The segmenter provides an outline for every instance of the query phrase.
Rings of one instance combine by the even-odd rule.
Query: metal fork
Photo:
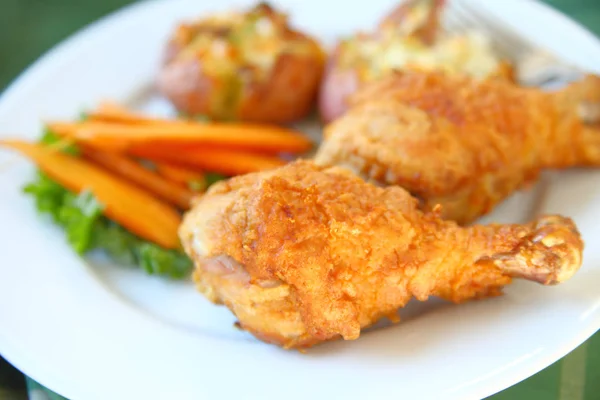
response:
[[[564,62],[521,36],[501,21],[480,8],[477,8],[465,0],[451,0],[446,7],[444,17],[444,28],[449,33],[463,33],[474,30],[480,32],[488,37],[499,56],[511,62],[516,66],[517,78],[520,84],[528,86],[549,87],[557,87],[581,78],[585,73],[581,70]]]

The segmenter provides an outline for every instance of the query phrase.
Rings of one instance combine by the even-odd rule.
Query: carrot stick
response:
[[[233,150],[213,148],[197,148],[173,152],[169,152],[159,148],[137,148],[132,150],[132,155],[148,159],[154,161],[165,161],[197,168],[207,171],[220,173],[231,176],[275,168],[285,164],[285,161],[273,156],[255,154]]]
[[[241,149],[271,153],[279,153],[283,152],[298,153],[308,150],[312,145],[309,139],[299,133],[280,127],[264,125],[213,123],[204,123],[189,121],[174,121],[170,123],[147,124],[137,125],[89,121],[77,123],[52,123],[48,124],[49,129],[61,136],[96,147],[112,151],[124,151],[134,145],[161,146],[166,144],[175,145],[210,145],[235,149]]]
[[[167,180],[156,173],[145,168],[137,162],[125,156],[119,154],[102,152],[92,149],[86,147],[82,147],[82,153],[86,158],[140,186],[149,191],[184,210],[189,209],[191,200],[194,196],[193,192],[186,188],[182,187]]]
[[[154,162],[155,165],[159,174],[165,178],[177,183],[187,186],[191,183],[200,183],[205,182],[205,177],[203,173],[198,171],[187,168],[181,166],[163,162]]]
[[[153,242],[165,248],[173,249],[181,247],[177,233],[181,220],[179,213],[171,206],[157,199],[149,193],[116,176],[109,173],[84,160],[66,155],[40,145],[18,140],[1,140],[0,145],[19,151],[37,164],[39,168],[66,188],[75,192],[79,192],[89,189],[104,206],[104,212],[107,216],[142,238]]]
[[[166,119],[155,118],[143,115],[143,114],[134,112],[118,104],[111,102],[102,102],[97,109],[88,113],[88,119],[96,121],[107,122],[111,122],[135,124],[148,124],[168,123],[172,122]]]

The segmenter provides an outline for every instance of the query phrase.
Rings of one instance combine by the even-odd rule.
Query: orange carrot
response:
[[[96,147],[112,151],[124,151],[134,145],[142,145],[159,148],[164,145],[205,145],[271,153],[280,153],[284,152],[297,153],[307,151],[312,145],[310,140],[301,134],[285,128],[265,125],[190,122],[182,121],[174,121],[170,123],[146,124],[131,124],[100,122],[91,121],[76,123],[52,123],[48,124],[49,129],[63,137]]]
[[[89,189],[104,206],[104,213],[110,218],[135,234],[168,249],[180,248],[177,232],[182,219],[176,209],[157,199],[153,195],[121,178],[115,176],[84,160],[66,155],[41,145],[18,140],[1,140],[0,145],[19,151],[37,164],[40,169],[71,191],[80,192]]]
[[[84,156],[92,161],[155,194],[161,198],[175,205],[184,210],[189,209],[191,200],[194,196],[193,192],[186,188],[182,187],[167,180],[158,174],[145,168],[137,162],[121,154],[109,153],[99,151],[85,147],[80,148]]]
[[[123,106],[112,102],[102,102],[97,109],[88,113],[88,119],[96,121],[107,122],[148,124],[159,123],[170,123],[171,121],[164,119],[150,117],[130,110]]]
[[[187,168],[181,166],[163,162],[154,162],[155,165],[159,174],[165,178],[177,183],[184,185],[188,187],[190,183],[194,183],[205,184],[205,177],[203,173],[198,171]]]
[[[255,154],[233,150],[213,148],[197,148],[173,152],[169,152],[159,148],[134,148],[132,154],[133,155],[155,161],[165,161],[197,168],[207,171],[220,173],[231,176],[275,168],[285,164],[285,161],[273,156]]]

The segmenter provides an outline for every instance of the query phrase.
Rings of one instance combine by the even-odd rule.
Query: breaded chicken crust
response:
[[[420,199],[426,211],[442,205],[442,217],[466,224],[487,213],[510,194],[536,179],[542,169],[600,165],[600,78],[591,76],[558,92],[548,93],[537,89],[520,87],[505,80],[477,80],[466,76],[450,75],[441,72],[405,71],[369,85],[353,97],[352,107],[345,115],[326,127],[323,142],[314,158],[319,165],[347,167],[367,179],[383,185],[400,185]]]
[[[214,302],[225,304],[237,317],[241,326],[263,340],[286,347],[307,347],[323,341],[339,338],[357,339],[362,329],[385,317],[396,319],[396,311],[412,298],[424,301],[430,296],[438,296],[457,303],[472,299],[498,295],[514,276],[554,285],[571,277],[581,264],[582,241],[572,221],[564,217],[548,216],[526,225],[496,225],[461,228],[455,222],[442,220],[438,211],[424,213],[418,209],[418,202],[400,187],[381,188],[365,182],[345,169],[320,167],[309,161],[297,161],[275,170],[241,176],[216,184],[197,200],[185,217],[180,236],[185,249],[196,265],[195,280],[201,292]]]

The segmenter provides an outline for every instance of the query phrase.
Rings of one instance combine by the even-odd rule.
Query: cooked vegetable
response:
[[[299,153],[309,150],[312,145],[311,141],[304,136],[288,129],[271,126],[240,124],[210,123],[174,121],[170,123],[135,125],[119,123],[93,122],[85,122],[76,123],[49,123],[49,128],[60,136],[66,138],[98,148],[113,151],[124,151],[133,146],[160,147],[167,145],[183,145],[187,146],[196,145],[224,147],[269,153]]]
[[[194,191],[201,191],[205,190],[207,186],[206,183],[205,175],[197,170],[194,170],[177,165],[163,162],[154,162],[157,172],[165,178],[190,188]]]
[[[150,117],[139,113],[134,112],[116,103],[106,101],[100,104],[98,108],[92,111],[87,113],[87,120],[105,122],[149,124],[168,123],[171,121],[163,119]]]
[[[42,171],[68,189],[79,194],[89,189],[104,207],[104,214],[139,236],[169,249],[179,248],[179,242],[177,232],[181,217],[174,208],[156,199],[149,193],[137,187],[122,179],[108,173],[88,162],[59,152],[43,145],[16,140],[1,140],[0,145],[19,151],[34,161]]]
[[[198,168],[204,170],[216,172],[231,176],[275,168],[285,164],[285,161],[273,156],[248,153],[235,150],[203,148],[160,148],[140,148],[132,149],[131,154],[138,157],[156,161],[170,162]]]
[[[192,269],[192,263],[186,255],[179,251],[165,249],[138,238],[102,215],[102,206],[92,195],[88,190],[77,195],[69,191],[43,173],[39,173],[37,179],[24,188],[25,192],[33,197],[39,212],[50,216],[54,222],[63,227],[67,233],[67,237],[72,247],[80,254],[95,250],[104,250],[113,260],[126,265],[138,265],[150,274],[155,274],[177,279],[188,277]]]
[[[188,189],[163,178],[162,176],[146,168],[134,160],[119,154],[100,151],[86,147],[81,147],[84,157],[121,176],[156,195],[166,201],[184,210],[189,208],[191,200],[194,195],[192,191]]]
[[[446,0],[408,0],[387,15],[372,33],[359,33],[340,41],[335,48],[328,61],[319,96],[319,111],[324,121],[329,122],[343,114],[347,108],[346,100],[363,84],[383,77],[392,71],[408,68],[431,69],[440,69],[449,73],[464,73],[480,78],[496,76],[506,79],[512,79],[512,67],[495,54],[491,41],[475,30],[457,34],[446,33],[439,29],[440,15],[443,10]]]
[[[137,113],[115,103],[105,102],[76,123],[62,122],[49,124],[39,144],[16,140],[0,140],[0,145],[20,152],[36,163],[40,170],[37,179],[25,187],[24,191],[35,199],[39,212],[50,215],[65,231],[68,241],[79,255],[97,249],[104,250],[112,258],[121,263],[138,265],[149,273],[176,278],[188,277],[192,269],[191,262],[181,251],[177,231],[182,217],[172,204],[184,210],[188,208],[195,191],[203,191],[215,182],[236,174],[271,168],[281,165],[285,161],[273,155],[280,153],[298,153],[311,147],[310,140],[297,133],[284,128],[269,126],[214,123],[189,117],[185,121],[156,118]],[[129,157],[141,157],[142,161]]]
[[[145,115],[131,110],[121,105],[111,101],[104,101],[94,110],[86,114],[87,118],[84,119],[99,122],[111,122],[133,124],[157,124],[164,123],[169,124],[175,121],[171,120],[172,119],[161,118]],[[210,120],[207,116],[199,114],[188,114],[180,111],[178,117],[182,120],[178,122],[186,121],[209,122]]]
[[[166,46],[164,65],[157,79],[159,89],[179,110],[189,114],[202,114],[216,120],[236,120],[260,122],[284,123],[300,119],[308,114],[314,105],[324,64],[324,53],[315,39],[293,29],[289,26],[286,15],[277,12],[264,2],[245,13],[235,12],[213,15],[195,22],[179,26]]]

